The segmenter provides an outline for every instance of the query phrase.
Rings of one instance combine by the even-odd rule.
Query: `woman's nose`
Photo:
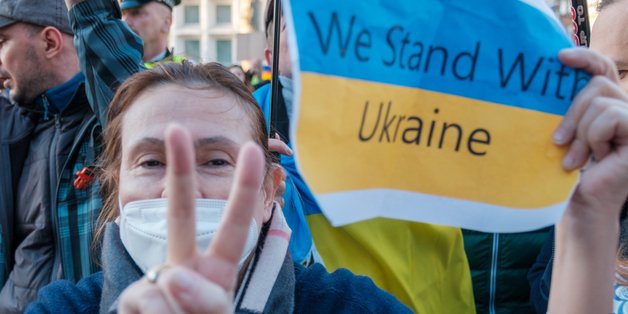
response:
[[[201,185],[198,179],[198,177],[197,175],[195,191],[194,196],[196,198],[203,198],[202,191],[201,193],[200,187]],[[164,182],[164,186],[162,190],[161,197],[164,198],[168,198],[169,193],[170,193],[168,188],[166,184]]]

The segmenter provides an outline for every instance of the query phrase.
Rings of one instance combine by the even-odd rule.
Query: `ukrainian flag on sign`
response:
[[[564,152],[551,143],[551,134],[576,94],[589,79],[587,74],[562,66],[557,59],[558,50],[572,45],[559,24],[531,1],[424,1],[408,0],[386,1],[290,1],[296,40],[292,66],[297,66],[297,123],[291,124],[298,166],[332,225],[342,225],[377,217],[383,217],[450,225],[491,232],[512,232],[536,229],[557,222],[577,179],[577,173],[564,173],[560,161]]]

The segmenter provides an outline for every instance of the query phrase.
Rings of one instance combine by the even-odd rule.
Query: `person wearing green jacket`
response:
[[[535,313],[529,304],[530,294],[530,288],[527,278],[528,271],[535,261],[548,234],[550,228],[544,228],[539,230],[521,233],[486,233],[463,229],[464,245],[471,271],[476,308],[477,313],[503,314],[510,313]]]

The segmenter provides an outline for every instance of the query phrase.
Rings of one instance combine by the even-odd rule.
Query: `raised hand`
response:
[[[181,126],[171,126],[166,130],[167,170],[166,188],[168,192],[169,205],[168,214],[168,250],[166,266],[159,271],[157,280],[151,282],[145,278],[128,287],[120,297],[119,312],[125,313],[233,313],[233,294],[235,289],[239,262],[246,239],[256,202],[260,201],[259,197],[263,179],[264,167],[263,154],[260,148],[252,143],[247,143],[240,149],[233,184],[228,203],[220,228],[206,252],[199,252],[196,247],[195,228],[195,194],[196,188],[194,150],[190,134]]]
[[[569,150],[563,161],[564,169],[573,170],[584,167],[580,179],[561,222],[556,228],[556,248],[548,313],[611,313],[615,263],[618,238],[618,221],[620,210],[628,194],[628,96],[617,87],[617,70],[610,60],[588,49],[571,49],[561,52],[559,58],[565,65],[583,69],[592,75],[591,81],[576,97],[569,111],[554,135],[554,142],[560,145],[569,145]]]
[[[575,194],[574,199],[589,205],[598,205],[597,202],[611,202],[620,206],[607,209],[613,211],[613,215],[617,214],[628,193],[628,97],[618,86],[617,71],[612,61],[590,50],[584,49],[575,49],[565,51],[559,55],[561,61],[566,65],[583,69],[591,73],[593,77],[588,85],[578,94],[563,121],[555,133],[554,139],[557,144],[564,145],[570,145],[568,153],[565,158],[563,164],[567,170],[573,170],[584,166],[588,161]]]

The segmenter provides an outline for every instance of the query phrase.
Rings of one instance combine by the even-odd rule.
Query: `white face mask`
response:
[[[168,200],[164,198],[135,201],[127,203],[121,211],[120,228],[120,235],[123,244],[134,261],[144,273],[154,266],[161,265],[166,261],[167,249],[167,216]],[[227,201],[211,199],[196,199],[196,231],[197,247],[199,251],[205,252],[218,229]],[[252,218],[247,238],[240,262],[240,267],[256,246],[259,234],[256,222]]]

